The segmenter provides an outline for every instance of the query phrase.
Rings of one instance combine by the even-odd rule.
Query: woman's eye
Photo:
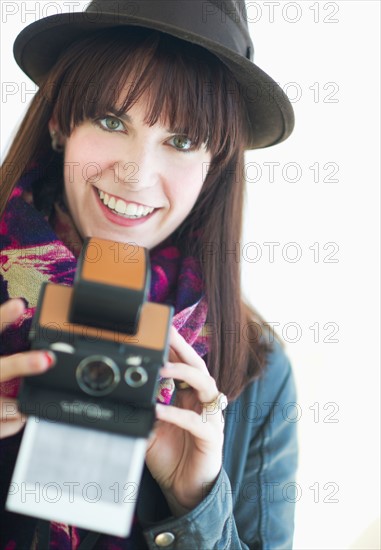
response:
[[[102,118],[98,119],[99,124],[105,129],[111,131],[122,131],[125,129],[122,122],[118,119],[114,117],[110,116],[109,116]]]
[[[177,150],[184,151],[188,151],[193,148],[193,145],[191,139],[186,136],[179,135],[173,137],[169,140]]]

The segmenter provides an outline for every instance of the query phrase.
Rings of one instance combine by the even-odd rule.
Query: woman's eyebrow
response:
[[[110,111],[112,114],[124,121],[128,123],[133,125],[133,120],[131,116],[127,114],[119,114],[117,110],[111,108]]]
[[[119,114],[117,110],[111,108],[110,111],[112,114],[119,118],[123,121],[133,126],[134,124],[133,118],[129,115],[125,113],[123,114]],[[168,133],[172,133],[185,134],[187,133],[179,130],[175,128],[171,129],[172,128],[167,128],[164,130]]]

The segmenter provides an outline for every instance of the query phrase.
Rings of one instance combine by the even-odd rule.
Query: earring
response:
[[[64,146],[62,143],[61,144],[59,139],[60,135],[57,131],[54,130],[50,133],[52,141],[51,144],[53,150],[58,153],[62,153],[64,150]]]

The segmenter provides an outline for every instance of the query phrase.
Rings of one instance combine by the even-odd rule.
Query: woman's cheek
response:
[[[77,185],[83,183],[90,183],[95,184],[100,181],[107,170],[112,170],[113,167],[104,162],[104,163],[94,160],[97,158],[93,151],[92,155],[85,158],[80,158],[70,161],[65,159],[65,169],[64,174],[66,185]]]
[[[85,164],[82,168],[82,179],[87,182],[94,184],[98,183],[102,179],[102,175],[105,169],[101,164],[95,161],[90,161]]]
[[[79,160],[75,161],[71,160],[65,160],[64,173],[64,177],[65,185],[66,189],[74,188],[84,182],[83,173],[83,167]]]

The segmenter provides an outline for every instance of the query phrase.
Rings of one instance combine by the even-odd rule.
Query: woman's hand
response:
[[[174,515],[180,515],[194,508],[206,496],[219,473],[222,465],[222,452],[224,436],[224,423],[221,407],[216,404],[205,405],[214,401],[219,394],[215,381],[209,374],[205,363],[173,327],[170,336],[170,361],[160,371],[161,376],[186,382],[191,388],[177,391],[175,406],[157,405],[157,420],[153,434],[149,441],[146,457],[146,463],[151,473],[160,486]]]
[[[0,383],[19,377],[40,374],[46,371],[55,361],[54,355],[48,352],[32,351],[0,358]],[[4,438],[16,434],[23,426],[25,422],[25,417],[21,415],[17,408],[17,400],[4,396],[0,398],[0,438]],[[23,301],[19,299],[13,299],[8,301],[0,307],[1,327],[1,331],[5,330],[7,326],[15,322],[25,311],[25,307]]]

